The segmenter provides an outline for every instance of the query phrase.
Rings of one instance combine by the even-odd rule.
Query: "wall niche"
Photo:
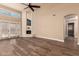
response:
[[[26,34],[31,34],[31,19],[28,19],[28,17],[26,22],[28,22],[26,24],[27,26],[26,29],[27,27]]]

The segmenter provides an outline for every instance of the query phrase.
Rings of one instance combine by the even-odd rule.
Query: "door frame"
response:
[[[64,16],[64,39],[69,36],[66,34],[68,34],[67,31],[67,23],[74,23],[74,38],[77,38],[78,40],[78,27],[79,29],[78,25],[79,27],[78,22],[78,16],[75,14],[72,14]],[[74,21],[67,22],[66,16],[71,16],[74,15],[75,19],[74,17],[73,19]],[[73,18],[70,19],[71,21],[72,19]]]

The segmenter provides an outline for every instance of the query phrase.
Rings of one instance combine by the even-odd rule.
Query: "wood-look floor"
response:
[[[74,50],[72,46],[71,48],[65,47],[65,43],[52,40],[45,39],[39,38],[14,38],[16,39],[12,39],[2,40],[0,42],[0,56],[79,56],[79,46],[77,46],[76,50],[75,48]],[[67,45],[67,42],[66,43]]]
[[[52,40],[45,39],[39,38],[17,38],[16,41],[16,45],[14,45],[14,49],[15,48],[13,52],[15,53],[15,55],[21,56],[19,55],[24,56],[78,56],[79,54],[79,50],[78,46],[77,49],[73,49],[73,46],[71,49],[66,47],[65,47],[64,43]]]

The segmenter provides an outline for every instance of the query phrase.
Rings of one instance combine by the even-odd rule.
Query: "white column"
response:
[[[22,13],[22,37],[26,37],[26,10],[23,10]]]

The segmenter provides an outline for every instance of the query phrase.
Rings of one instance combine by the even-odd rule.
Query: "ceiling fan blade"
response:
[[[40,6],[32,5],[31,6],[31,7],[38,8],[40,8]]]
[[[34,13],[34,9],[30,6],[29,7]]]
[[[23,5],[28,6],[28,5],[24,3],[20,3]]]
[[[31,5],[31,3],[28,4]]]
[[[29,8],[27,7],[25,8],[23,9],[25,9]]]

